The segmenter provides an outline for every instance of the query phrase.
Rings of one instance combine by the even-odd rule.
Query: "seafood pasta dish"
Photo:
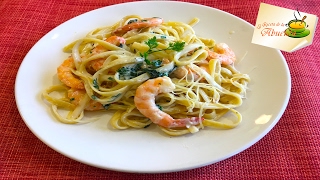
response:
[[[193,28],[199,21],[197,17],[188,22],[166,21],[158,17],[146,18],[135,15],[130,15],[123,18],[113,25],[98,28],[93,30],[81,39],[71,42],[63,48],[64,52],[69,53],[69,57],[61,61],[61,65],[57,69],[57,76],[61,83],[47,88],[43,92],[43,97],[50,106],[54,115],[60,122],[70,124],[91,122],[98,119],[86,117],[86,111],[105,111],[113,114],[109,122],[114,128],[121,130],[131,128],[146,128],[153,124],[169,135],[176,136],[196,132],[207,127],[225,129],[235,128],[241,121],[243,116],[235,109],[242,105],[243,100],[246,96],[247,86],[250,80],[249,76],[238,71],[234,66],[236,59],[236,55],[228,45],[209,38],[197,36]],[[222,117],[228,113],[233,115],[230,121],[221,121]]]

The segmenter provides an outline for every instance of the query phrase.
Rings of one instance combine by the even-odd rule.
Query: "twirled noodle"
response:
[[[125,17],[113,25],[94,29],[81,39],[75,41],[63,48],[64,52],[71,53],[69,58],[58,69],[58,76],[64,84],[52,86],[43,91],[43,96],[51,105],[53,112],[59,121],[63,123],[73,123],[90,122],[90,119],[84,122],[85,111],[112,111],[113,115],[109,122],[116,129],[145,128],[153,123],[152,119],[143,115],[136,106],[134,98],[138,87],[150,79],[163,76],[169,76],[175,87],[172,92],[161,93],[157,95],[154,103],[163,111],[175,119],[179,118],[198,117],[204,119],[196,125],[188,125],[184,127],[172,128],[159,126],[161,130],[170,135],[180,135],[197,132],[202,128],[207,127],[227,129],[236,127],[242,120],[241,114],[234,109],[239,107],[246,96],[247,85],[250,80],[249,76],[236,70],[232,63],[224,63],[225,58],[231,55],[216,49],[217,45],[213,39],[198,37],[192,27],[200,21],[196,17],[188,23],[170,21],[152,25],[154,18],[144,19],[136,15]],[[220,121],[221,117],[229,112],[233,113],[236,119],[231,122]],[[63,116],[60,109],[64,109],[70,112]],[[82,83],[84,86],[72,86],[77,83]],[[54,93],[63,92],[60,98]],[[179,50],[175,45],[183,45]],[[212,56],[213,52],[217,57]]]

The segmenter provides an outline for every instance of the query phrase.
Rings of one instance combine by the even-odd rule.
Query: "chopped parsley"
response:
[[[105,104],[103,105],[104,109],[108,110],[107,109],[109,108],[110,104]]]
[[[164,49],[157,49],[158,45],[157,39],[155,35],[144,43],[150,48],[145,52],[139,54],[144,62],[139,62],[138,64],[130,65],[125,66],[119,69],[118,68],[119,78],[122,80],[126,80],[134,78],[142,74],[147,73],[149,74],[151,78],[154,78],[158,77],[167,76],[173,71],[173,69],[169,71],[165,72],[160,72],[156,70],[158,68],[162,66],[162,61],[158,59],[154,60],[147,59],[149,55],[155,52],[164,51],[166,50],[179,51],[183,50],[185,43],[186,42],[181,42],[169,43],[168,47]],[[164,35],[160,37],[163,38],[167,38]]]
[[[112,96],[110,100],[107,101],[110,102],[116,101],[119,96],[121,96],[121,93],[117,94],[113,96]]]
[[[93,79],[93,87],[97,89],[99,89],[99,85],[98,84],[97,79]]]
[[[145,43],[148,45],[149,49],[147,52],[151,53],[152,51],[152,49],[156,48],[158,45],[158,43],[155,35],[153,38],[148,39]]]
[[[108,80],[113,81],[114,81],[114,78],[112,77],[108,77]]]
[[[150,60],[148,59],[148,55],[155,52],[163,51],[167,50],[171,50],[179,52],[179,51],[183,50],[185,43],[186,42],[179,42],[169,43],[169,47],[168,47],[164,49],[154,49],[158,47],[158,44],[156,36],[155,36],[149,39],[145,42],[148,47],[149,47],[148,51],[144,52],[145,53],[140,53],[140,56],[144,58],[146,63],[149,65],[150,64]],[[166,38],[166,36],[161,36],[161,38]]]
[[[146,69],[146,71],[150,76],[152,79],[155,78],[159,77],[168,76],[169,74],[169,72],[160,72],[153,69]]]
[[[183,50],[185,43],[186,42],[177,42],[173,43],[169,43],[169,47],[164,50],[171,50],[178,51],[178,52],[182,50]]]
[[[138,76],[142,74],[143,73],[139,73],[140,71],[139,72],[139,67],[140,67],[138,63],[137,65],[131,66],[125,66],[119,69],[118,68],[119,78],[122,80],[126,80],[131,79]]]
[[[168,71],[162,72],[155,70],[160,67],[161,67],[162,63],[162,61],[160,60],[152,60],[154,61],[150,61],[149,64],[145,63],[139,63],[134,65],[126,66],[123,67],[118,70],[119,75],[119,79],[124,80],[126,80],[134,78],[142,74],[147,73],[151,76],[149,77],[152,78],[167,76],[172,72],[172,70]]]
[[[163,108],[161,108],[163,107],[157,104],[155,105],[162,111]]]
[[[133,19],[129,20],[130,21],[126,24],[130,24],[138,21],[138,19]]]
[[[95,100],[99,98],[98,97],[94,95],[93,96],[92,94],[91,99]]]
[[[150,64],[152,67],[152,68],[156,69],[154,68],[158,68],[161,67],[162,63],[162,61],[160,60],[153,60],[155,61],[151,61]]]

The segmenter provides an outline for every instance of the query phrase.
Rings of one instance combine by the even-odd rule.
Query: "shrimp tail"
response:
[[[175,119],[170,123],[172,124],[168,125],[168,128],[172,128],[187,127],[187,128],[194,125],[197,125],[205,119],[201,117],[192,117],[190,118],[179,119]]]

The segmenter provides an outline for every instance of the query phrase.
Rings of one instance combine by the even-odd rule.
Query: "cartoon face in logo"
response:
[[[287,24],[288,28],[285,30],[285,34],[290,37],[295,38],[300,38],[308,36],[310,34],[310,30],[305,28],[308,27],[308,26],[305,21],[305,20],[307,17],[308,16],[304,16],[301,20],[298,20],[294,13],[295,19],[288,22],[290,23]],[[299,14],[300,15],[299,11],[297,11]]]

